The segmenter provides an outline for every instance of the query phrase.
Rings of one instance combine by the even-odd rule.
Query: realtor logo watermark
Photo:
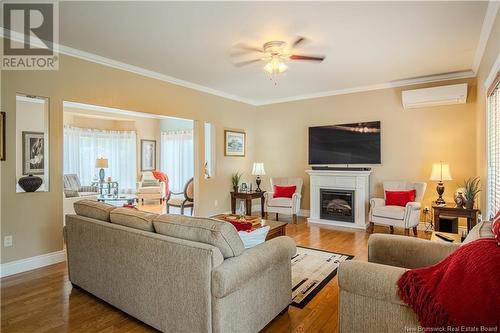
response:
[[[57,70],[59,61],[58,50],[58,34],[59,36],[58,25],[59,20],[58,13],[58,3],[55,1],[38,1],[34,2],[4,2],[2,5],[3,49],[0,67],[3,70]]]

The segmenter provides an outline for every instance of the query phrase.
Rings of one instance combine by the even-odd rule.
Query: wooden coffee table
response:
[[[266,241],[280,236],[285,236],[286,234],[286,227],[287,223],[278,221],[262,219],[260,219],[260,223],[255,223],[252,229],[253,230],[266,226],[269,226],[270,228],[266,238]],[[223,221],[228,222],[222,218],[226,215],[224,214],[220,214],[212,217],[212,218]]]

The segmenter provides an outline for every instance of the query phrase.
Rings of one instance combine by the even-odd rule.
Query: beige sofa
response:
[[[83,200],[74,204],[77,215],[67,215],[64,231],[67,249],[69,276],[71,283],[87,291],[136,318],[164,332],[258,332],[283,310],[287,309],[291,299],[291,258],[295,253],[295,243],[288,237],[278,237],[248,250],[245,249],[234,227],[228,223],[206,219],[175,215],[160,215],[124,208],[119,208],[96,202]]]
[[[399,297],[396,283],[402,274],[408,269],[430,266],[440,261],[457,249],[461,245],[440,241],[432,241],[404,236],[381,234],[375,234],[370,237],[368,244],[368,262],[356,261],[347,261],[340,264],[339,271],[340,303],[339,319],[340,323],[340,332],[350,333],[363,332],[418,332],[418,320],[415,314]],[[470,232],[463,244],[470,242],[479,238],[493,237],[491,230],[491,223],[485,221],[475,226]]]

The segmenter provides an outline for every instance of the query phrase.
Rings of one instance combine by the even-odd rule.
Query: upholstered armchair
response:
[[[297,215],[300,210],[301,192],[303,184],[303,179],[299,177],[276,177],[270,179],[271,185],[272,190],[264,193],[265,199],[265,207],[266,215],[270,213],[276,213],[276,220],[278,220],[278,214],[283,214],[292,215],[292,222],[297,222]],[[285,198],[281,197],[277,198],[274,198],[274,185],[279,186],[296,186],[295,192],[292,196],[292,198]]]
[[[372,231],[374,224],[388,225],[390,228],[392,234],[395,227],[405,228],[405,234],[409,234],[409,229],[412,228],[414,235],[417,235],[417,226],[419,223],[421,204],[427,185],[425,182],[386,181],[383,183],[384,191],[384,198],[372,198],[370,201],[370,210],[369,214],[370,228]],[[400,206],[386,205],[386,191],[407,191],[416,189],[416,196],[414,202],[408,202],[405,207]]]
[[[64,214],[75,214],[73,207],[73,205],[75,202],[83,199],[96,200],[99,195],[99,189],[94,186],[82,186],[80,182],[79,176],[76,174],[63,174],[63,191],[64,195],[63,206],[63,210]]]
[[[180,208],[180,215],[184,215],[185,208],[191,208],[190,212],[193,216],[194,202],[194,178],[190,178],[185,185],[183,192],[169,192],[168,196],[166,200],[166,213],[169,214],[171,206]]]
[[[159,200],[161,204],[166,197],[166,186],[165,182],[159,181],[154,177],[152,172],[148,171],[147,172],[143,172],[141,177],[141,181],[137,182],[136,193],[139,201],[140,199],[143,205],[144,200]]]

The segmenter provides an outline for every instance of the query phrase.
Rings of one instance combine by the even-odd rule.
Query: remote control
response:
[[[453,239],[441,234],[437,233],[436,232],[436,236],[448,242],[452,242],[454,241]]]

